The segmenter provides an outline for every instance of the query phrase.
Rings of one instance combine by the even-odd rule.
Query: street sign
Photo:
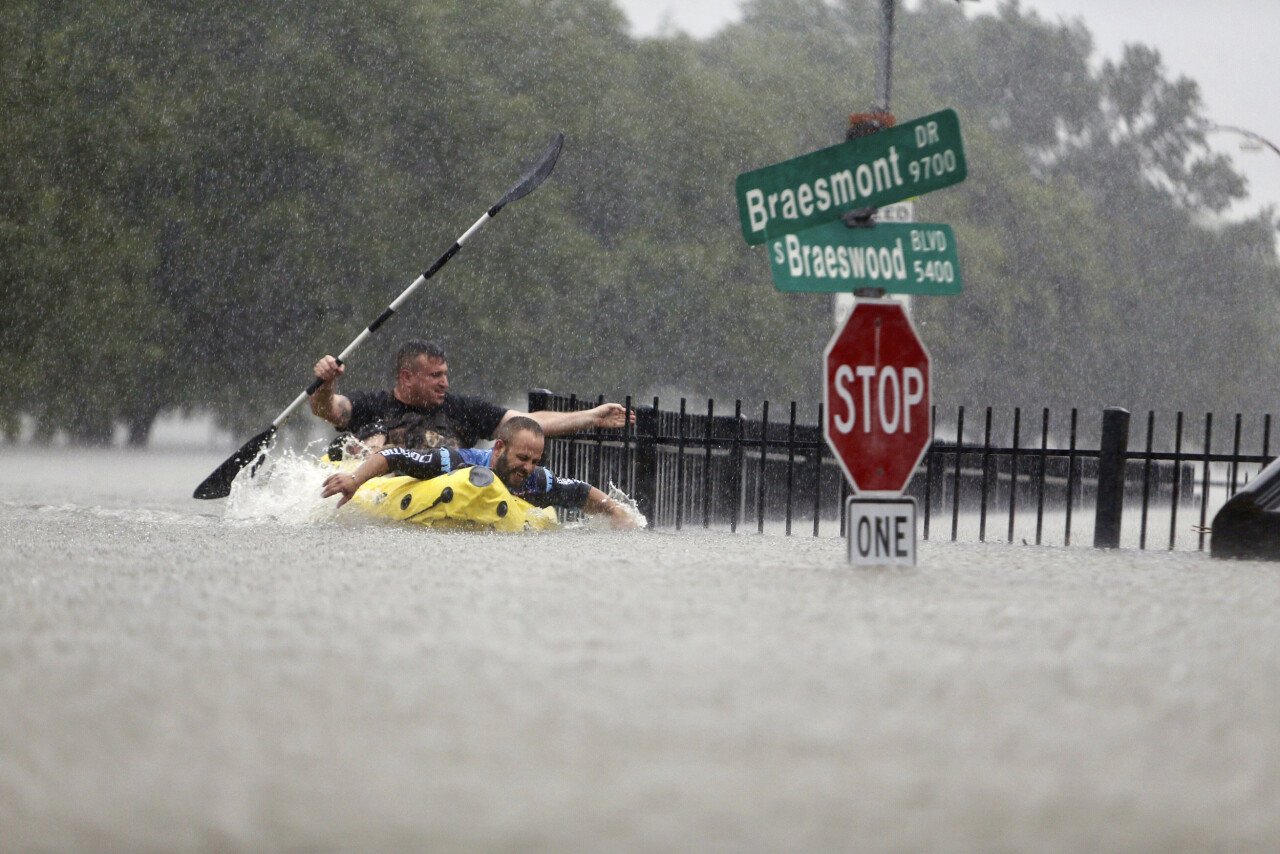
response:
[[[872,221],[876,223],[911,223],[916,221],[914,199],[909,199],[902,202],[898,202],[876,209],[876,213],[872,217]],[[833,306],[834,326],[839,327],[847,319],[854,305],[855,298],[852,292],[840,292],[833,295]],[[910,312],[909,301],[906,303]]]
[[[881,288],[888,292],[933,295],[953,295],[961,292],[962,286],[955,237],[950,226],[941,224],[885,223],[865,228],[850,228],[839,220],[769,240],[768,253],[776,288],[783,292],[845,292],[868,287]]]
[[[966,177],[967,169],[957,114],[949,109],[919,119],[738,176],[735,186],[743,236],[751,245],[811,226],[839,219],[845,211],[869,207],[880,207],[958,183]]]
[[[845,529],[848,542],[848,558],[850,563],[857,565],[896,566],[914,566],[916,562],[916,502],[913,498],[879,499],[870,500],[851,497],[845,503]]]
[[[900,302],[888,299],[859,299],[844,326],[833,335],[824,352],[824,437],[859,497],[900,496],[931,442],[930,393],[930,357]]]

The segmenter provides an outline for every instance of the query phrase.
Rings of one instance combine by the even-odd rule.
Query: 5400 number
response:
[[[955,279],[955,271],[951,261],[943,260],[932,260],[926,262],[917,260],[912,263],[916,282],[921,283],[928,281],[938,283],[953,283]]]

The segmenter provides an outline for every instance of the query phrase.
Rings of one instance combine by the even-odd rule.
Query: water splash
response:
[[[225,519],[243,521],[265,521],[295,525],[332,524],[337,518],[337,498],[321,499],[322,483],[334,470],[322,461],[313,443],[297,454],[289,448],[276,455],[274,447],[268,449],[264,460],[259,467],[246,467],[234,481],[226,506]]]
[[[639,509],[636,501],[625,493],[610,480],[607,494],[610,499],[622,505],[634,522],[637,529],[645,529],[647,525],[647,518]]]
[[[235,480],[227,500],[224,518],[244,522],[267,522],[301,526],[340,524],[386,524],[382,521],[359,513],[340,512],[337,508],[337,497],[320,498],[323,481],[334,472],[333,465],[322,460],[328,440],[321,440],[310,444],[299,453],[287,448],[278,453],[274,445],[267,449],[264,460],[257,468],[247,466]],[[611,481],[607,490],[608,498],[623,507],[637,529],[643,530],[648,522],[634,500]],[[569,523],[564,527],[570,530],[613,531],[610,517],[600,515]],[[346,450],[349,457],[357,458],[371,449],[353,440]]]
[[[635,530],[644,530],[647,524],[647,520],[645,516],[639,509],[636,501],[620,489],[617,485],[610,481],[606,492],[609,499],[622,506],[635,525]],[[565,525],[566,530],[607,531],[615,530],[609,517],[604,515],[589,516],[583,515],[579,520]]]

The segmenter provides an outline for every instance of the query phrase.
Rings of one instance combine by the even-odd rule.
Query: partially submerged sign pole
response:
[[[837,331],[824,352],[825,369],[823,434],[855,492],[844,508],[851,563],[916,564],[916,502],[901,495],[932,440],[929,357],[900,301],[882,299],[887,292],[939,295],[959,293],[962,287],[954,234],[948,225],[877,221],[876,210],[963,181],[968,173],[957,114],[947,109],[898,126],[889,112],[894,0],[880,0],[882,16],[876,113],[851,115],[846,142],[737,176],[735,188],[743,237],[750,245],[766,244],[776,288],[785,291],[852,293],[856,299],[846,320],[837,296]]]
[[[916,501],[902,494],[932,441],[930,357],[901,303],[891,299],[859,300],[844,326],[833,335],[824,353],[825,374],[823,436],[856,493],[846,501],[845,515],[850,561],[856,564],[914,565],[916,561]]]

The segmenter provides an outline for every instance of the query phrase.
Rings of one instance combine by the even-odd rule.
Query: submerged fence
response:
[[[1174,549],[1204,549],[1213,512],[1273,458],[1270,454],[1271,415],[1251,420],[1247,442],[1244,416],[1236,415],[1230,425],[1229,451],[1215,451],[1213,414],[1193,421],[1180,412],[1158,417],[1153,411],[1134,424],[1125,410],[1106,409],[1097,422],[1084,422],[1077,408],[1055,418],[1047,408],[1027,418],[1021,410],[980,409],[977,420],[963,407],[947,413],[932,410],[934,440],[905,493],[918,501],[922,539]],[[740,400],[726,413],[711,400],[695,411],[681,398],[677,409],[662,409],[659,398],[638,406],[628,397],[625,406],[636,418],[623,430],[596,431],[548,440],[544,463],[558,474],[587,480],[604,489],[613,484],[635,499],[652,527],[771,531],[787,534],[843,535],[841,509],[850,489],[823,438],[821,405],[810,424],[800,423],[796,402],[779,412],[766,401],[749,417]],[[570,411],[591,408],[604,400],[531,391],[528,409]]]

